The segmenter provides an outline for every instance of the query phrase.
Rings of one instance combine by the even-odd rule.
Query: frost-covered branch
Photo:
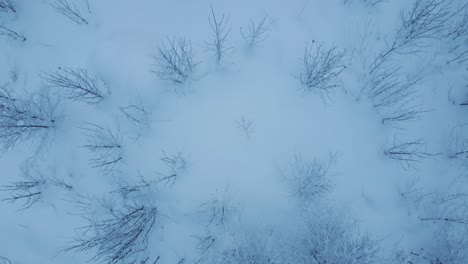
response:
[[[101,169],[105,173],[110,173],[118,164],[123,163],[123,158],[122,139],[120,135],[102,127],[95,124],[87,124],[87,127],[83,128],[87,137],[87,144],[83,146],[93,153],[94,157],[90,161],[93,167]]]
[[[19,33],[4,26],[0,25],[0,36],[6,36],[15,40],[19,40],[23,42],[27,40],[27,39],[24,35],[20,34]]]
[[[49,87],[54,87],[61,88],[64,92],[66,98],[76,101],[85,102],[91,104],[99,103],[100,102],[110,95],[108,84],[100,77],[93,77],[89,75],[86,69],[80,69],[60,68],[59,66],[58,71],[51,73],[43,73],[43,79],[47,82]]]
[[[340,212],[336,211],[337,208],[330,207],[328,208],[315,208],[311,209],[312,213],[309,213],[306,217],[307,225],[305,242],[307,263],[327,264],[330,263],[352,263],[367,264],[380,263],[379,258],[379,248],[378,241],[374,240],[368,233],[361,234],[356,227],[356,223]]]
[[[16,9],[14,4],[13,1],[14,0],[0,0],[0,11],[6,11],[6,12],[10,11],[16,13]]]
[[[56,1],[50,5],[58,11],[58,12],[67,17],[78,24],[88,24],[88,22],[83,16],[74,1],[68,0],[54,0]]]
[[[395,137],[392,143],[384,149],[384,154],[388,157],[395,160],[399,161],[401,165],[405,169],[414,168],[414,163],[421,163],[425,159],[435,155],[426,151],[426,145],[425,141],[421,138],[413,141],[405,142],[401,142]]]
[[[242,36],[248,46],[252,48],[258,46],[263,42],[265,41],[268,36],[268,32],[270,31],[269,21],[267,16],[264,16],[260,21],[256,22],[255,22],[251,20],[249,24],[245,30],[242,28],[240,30]]]
[[[174,38],[172,39],[167,39],[158,50],[156,54],[152,55],[155,62],[156,69],[153,72],[162,80],[169,81],[175,84],[183,84],[190,80],[193,76],[194,71],[196,67],[193,57],[191,42],[183,38]]]
[[[32,139],[40,135],[42,141],[46,139],[49,131],[55,128],[56,124],[56,114],[55,112],[57,104],[47,93],[43,92],[39,94],[35,94],[29,95],[25,98],[20,98],[16,96],[5,87],[0,87],[0,152],[4,152],[12,148],[19,143]]]
[[[67,252],[71,251],[88,253],[92,251],[94,255],[91,260],[96,261],[100,261],[111,264],[124,263],[146,263],[148,256],[143,256],[148,247],[148,240],[156,220],[158,213],[157,208],[138,205],[126,205],[121,209],[112,211],[103,220],[94,221],[89,216],[84,218],[88,221],[88,225],[80,228],[81,232],[78,236],[72,243],[73,244],[62,251]]]
[[[211,15],[209,18],[209,24],[211,28],[213,36],[211,41],[206,44],[207,50],[213,53],[215,57],[215,60],[218,65],[225,61],[225,59],[228,54],[228,51],[232,48],[227,45],[227,38],[231,30],[227,28],[227,24],[229,19],[223,13],[219,19],[216,15],[212,6],[211,7]]]
[[[329,97],[333,93],[335,88],[339,86],[339,80],[338,78],[341,72],[346,68],[345,61],[345,57],[346,53],[344,51],[340,51],[335,47],[326,48],[321,44],[315,47],[314,46],[314,42],[311,44],[306,44],[303,60],[303,69],[299,76],[299,80],[303,86],[304,91],[308,92],[312,92],[321,96]]]

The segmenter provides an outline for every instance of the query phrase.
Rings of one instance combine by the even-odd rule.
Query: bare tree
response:
[[[66,0],[56,0],[50,5],[54,8],[60,13],[78,24],[88,24],[88,21],[84,18],[79,9],[74,1]],[[87,7],[89,8],[89,4]]]
[[[0,0],[0,11],[6,11],[6,12],[10,11],[16,13],[16,9],[14,4],[13,1],[14,0]]]
[[[155,62],[156,69],[153,71],[161,80],[170,81],[171,83],[180,85],[185,83],[190,80],[193,76],[194,71],[196,67],[193,56],[191,42],[183,38],[175,38],[171,39],[167,39],[158,50],[156,54],[152,55]]]
[[[87,123],[87,126],[83,128],[84,132],[87,137],[87,144],[83,146],[94,154],[94,158],[90,159],[91,164],[94,168],[98,168],[106,174],[114,170],[115,166],[116,166],[123,162],[123,155],[122,138],[119,133],[116,133],[95,124]]]
[[[306,44],[303,60],[303,69],[299,76],[299,80],[303,86],[304,91],[308,92],[312,92],[321,96],[330,98],[331,94],[333,93],[335,88],[339,86],[339,80],[338,78],[341,72],[346,68],[345,61],[346,52],[340,51],[335,47],[325,48],[321,44],[313,48],[315,40],[311,44]]]
[[[228,46],[227,42],[227,38],[230,32],[230,28],[227,28],[227,24],[229,19],[223,13],[220,18],[216,16],[212,5],[211,7],[211,15],[209,18],[209,22],[212,32],[213,36],[211,41],[206,44],[208,51],[214,54],[217,65],[219,65],[226,60],[226,58],[231,47]]]
[[[411,168],[414,168],[414,163],[421,163],[425,159],[431,157],[435,155],[426,151],[426,144],[424,139],[420,138],[412,141],[404,142],[399,141],[395,135],[392,143],[385,147],[384,154],[391,159],[399,161],[404,170]]]
[[[24,35],[20,34],[19,33],[4,26],[0,25],[0,36],[6,36],[14,40],[18,40],[23,42],[27,40],[27,39]]]
[[[43,91],[37,94],[28,94],[25,98],[21,98],[15,95],[5,87],[0,87],[0,148],[1,152],[5,152],[21,142],[33,139],[38,136],[42,144],[45,141],[50,131],[56,127],[56,115],[55,111],[57,106],[57,102],[51,98],[49,94]]]
[[[23,210],[28,209],[35,204],[40,201],[44,188],[46,184],[46,180],[40,172],[36,170],[33,171],[26,167],[22,169],[21,176],[23,180],[11,183],[7,185],[0,187],[0,192],[9,192],[9,197],[1,200],[7,202],[14,203],[18,202],[22,204],[19,210]]]
[[[297,154],[291,164],[289,169],[286,173],[286,178],[291,186],[293,195],[304,201],[309,202],[319,199],[331,191],[333,187],[330,179],[331,167],[336,162],[336,156],[331,153],[327,161],[314,160],[310,161]]]
[[[268,36],[268,32],[270,31],[270,27],[268,17],[264,16],[262,19],[257,22],[255,22],[251,20],[249,24],[245,30],[241,27],[240,30],[242,36],[245,41],[249,47],[253,48],[258,46],[265,41]]]
[[[253,121],[249,119],[244,116],[243,116],[238,120],[236,120],[236,127],[240,129],[243,133],[247,139],[250,139],[252,132],[253,134],[254,129],[254,125]]]
[[[61,88],[64,92],[66,98],[76,101],[85,102],[91,104],[95,104],[100,102],[110,95],[109,86],[101,77],[97,76],[93,77],[89,75],[86,69],[77,69],[63,68],[59,67],[57,72],[51,73],[43,73],[43,79],[47,82],[49,87],[54,87]]]
[[[95,221],[89,216],[85,216],[85,220],[89,223],[80,229],[82,231],[69,247],[65,248],[62,252],[67,252],[71,251],[88,253],[94,251],[94,256],[90,259],[93,261],[100,261],[111,264],[124,263],[147,263],[147,256],[144,255],[148,245],[148,240],[157,218],[158,212],[155,207],[150,207],[133,204],[133,205],[125,204],[120,210],[115,209],[111,212],[102,220]]]

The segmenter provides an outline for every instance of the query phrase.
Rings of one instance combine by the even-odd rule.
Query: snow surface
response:
[[[346,212],[344,218],[356,219],[360,232],[368,232],[381,246],[383,255],[388,256],[395,247],[410,251],[433,246],[433,223],[419,221],[427,205],[400,195],[414,182],[420,194],[462,192],[467,191],[466,166],[448,157],[453,129],[466,122],[466,108],[448,100],[449,89],[461,99],[466,83],[466,68],[458,64],[445,64],[444,41],[435,41],[425,53],[414,55],[401,55],[398,60],[407,75],[424,76],[417,85],[421,93],[417,95],[426,110],[421,119],[397,127],[381,124],[379,115],[367,99],[355,100],[363,84],[363,60],[373,58],[385,44],[385,39],[395,33],[400,25],[400,12],[410,7],[414,1],[390,0],[372,7],[356,0],[346,4],[341,0],[238,0],[234,1],[142,0],[134,1],[110,0],[90,1],[91,13],[83,9],[89,25],[80,25],[60,14],[51,6],[52,0],[17,0],[17,13],[0,13],[0,23],[26,35],[25,43],[0,35],[0,83],[8,83],[19,93],[36,91],[46,86],[40,73],[55,71],[58,67],[82,68],[99,75],[108,82],[112,94],[101,103],[92,105],[61,99],[57,127],[42,150],[37,154],[34,141],[27,141],[6,152],[0,159],[1,185],[19,180],[21,169],[32,156],[46,176],[63,179],[74,188],[70,191],[47,185],[39,202],[25,211],[16,203],[0,202],[0,254],[16,264],[37,263],[86,263],[94,253],[59,253],[86,223],[73,201],[77,194],[118,203],[110,192],[125,184],[138,181],[141,174],[148,180],[156,180],[170,170],[160,159],[164,152],[169,155],[180,153],[186,161],[185,167],[173,184],[161,182],[143,197],[134,198],[157,207],[159,214],[149,240],[148,254],[153,257],[160,256],[160,263],[194,263],[200,256],[195,236],[203,234],[209,216],[202,204],[215,199],[225,204],[231,220],[229,230],[239,236],[271,229],[286,239],[298,240],[307,229],[304,224],[304,205],[293,196],[287,177],[291,162],[297,154],[308,160],[326,160],[332,152],[337,157],[329,172],[333,188],[325,200]],[[301,70],[305,44],[314,41],[348,51],[347,69],[340,75],[340,86],[329,99],[302,90],[298,77]],[[155,66],[152,56],[166,39],[180,36],[191,40],[197,67],[193,81],[181,88],[160,79],[152,72]],[[123,140],[125,162],[106,174],[90,165],[85,136],[82,129],[88,122],[121,132]],[[437,154],[408,169],[383,154],[383,148],[396,136],[401,139],[425,138],[427,152]],[[218,67],[204,45],[211,37],[209,23],[210,4],[218,14],[227,14],[230,31],[228,36],[229,58]],[[245,44],[239,29],[266,16],[269,22],[268,37],[258,47],[250,48]],[[148,124],[142,127],[135,126],[118,108],[137,103],[150,112]],[[248,136],[237,125],[244,118],[253,124]],[[10,81],[12,70],[17,72],[17,81]],[[9,193],[1,192],[2,198],[7,198]],[[83,2],[74,0],[82,8]]]

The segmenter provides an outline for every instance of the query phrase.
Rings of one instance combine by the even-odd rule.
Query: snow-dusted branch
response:
[[[20,34],[19,33],[4,26],[0,25],[0,36],[5,36],[15,40],[18,40],[23,42],[27,40],[27,39],[24,35]]]
[[[138,205],[125,205],[119,210],[115,209],[108,214],[106,218],[98,221],[91,220],[91,217],[85,217],[89,224],[81,228],[82,231],[69,247],[65,248],[62,252],[67,252],[71,251],[88,253],[94,251],[94,255],[91,260],[105,262],[110,264],[125,263],[147,263],[147,256],[144,256],[148,245],[148,239],[151,233],[158,214],[157,208]]]
[[[196,63],[194,61],[191,42],[183,38],[175,38],[171,39],[167,39],[158,50],[157,53],[152,55],[155,62],[156,69],[153,72],[162,80],[169,81],[175,84],[183,84],[190,80],[193,76],[194,71],[196,67]]]
[[[426,145],[425,141],[421,138],[413,141],[403,142],[399,141],[395,136],[393,142],[387,146],[383,153],[388,157],[395,160],[399,161],[401,165],[404,169],[414,168],[414,163],[421,163],[425,159],[431,157],[435,155],[426,151]]]
[[[109,173],[118,165],[123,162],[123,158],[122,139],[119,133],[116,133],[95,124],[88,123],[86,127],[83,128],[84,132],[87,137],[87,144],[83,146],[93,153],[94,157],[90,159],[90,161],[93,167],[101,169],[105,173]]]
[[[43,73],[43,78],[47,83],[49,87],[56,87],[62,89],[66,98],[76,101],[85,102],[91,104],[99,103],[100,102],[110,95],[108,84],[99,76],[93,77],[89,75],[86,69],[80,69],[60,68],[59,66],[58,71],[51,73]]]
[[[16,11],[15,4],[14,6],[13,0],[0,0],[0,11],[6,11],[6,12],[10,11],[15,13]]]
[[[57,104],[47,93],[43,92],[39,94],[35,94],[29,95],[25,98],[20,98],[16,96],[5,87],[0,87],[0,152],[4,152],[10,149],[19,143],[25,141],[32,139],[37,136],[41,136],[41,141],[45,140],[50,130],[54,129],[56,125],[56,114],[55,112]]]
[[[74,1],[68,0],[55,0],[54,3],[50,4],[53,8],[55,8],[58,12],[67,17],[78,24],[88,24],[88,21],[84,18],[79,9]]]
[[[240,31],[242,36],[248,46],[252,48],[261,45],[261,43],[265,41],[268,36],[268,32],[270,31],[270,27],[268,18],[269,17],[265,16],[260,20],[261,21],[255,22],[251,20],[248,26],[244,30],[241,26]]]
[[[227,38],[230,32],[230,28],[227,28],[227,24],[229,19],[223,14],[219,17],[217,17],[212,6],[211,7],[211,15],[209,18],[209,24],[211,28],[213,37],[211,41],[206,44],[208,51],[213,53],[217,64],[218,65],[225,61],[229,51],[232,48],[228,46],[227,42]]]
[[[312,92],[321,96],[325,96],[329,98],[336,88],[340,85],[339,78],[340,73],[346,68],[345,61],[346,53],[337,49],[336,47],[325,48],[322,44],[315,46],[313,40],[312,44],[306,44],[303,60],[303,69],[299,76],[299,79],[305,92]]]

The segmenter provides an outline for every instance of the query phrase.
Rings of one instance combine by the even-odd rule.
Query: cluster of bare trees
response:
[[[161,47],[154,53],[151,56],[154,62],[154,69],[151,71],[160,79],[179,86],[184,85],[194,79],[199,63],[195,61],[191,40],[181,37],[175,37],[167,39],[161,43]],[[212,5],[208,22],[210,28],[211,34],[210,40],[203,43],[205,49],[214,59],[215,64],[219,67],[228,62],[229,57],[233,48],[228,41],[231,31],[229,25],[229,18],[225,13],[217,14]],[[240,28],[241,35],[248,47],[252,48],[260,46],[268,37],[268,32],[272,29],[270,28],[271,22],[267,16],[263,16],[260,20],[256,21],[250,20],[250,23],[244,28]]]
[[[415,55],[423,52],[430,46],[431,42],[445,37],[450,27],[452,19],[465,9],[467,5],[459,6],[455,0],[416,0],[410,9],[402,13],[401,18],[401,25],[392,38],[387,39],[385,48],[377,54],[367,68],[367,80],[360,93],[359,98],[364,94],[372,101],[374,106],[382,116],[382,123],[388,123],[395,124],[419,119],[425,111],[417,99],[419,93],[418,88],[418,83],[422,78],[416,77],[409,78],[403,74],[403,70],[395,62],[395,58],[402,55]],[[452,30],[453,33],[458,30]]]

